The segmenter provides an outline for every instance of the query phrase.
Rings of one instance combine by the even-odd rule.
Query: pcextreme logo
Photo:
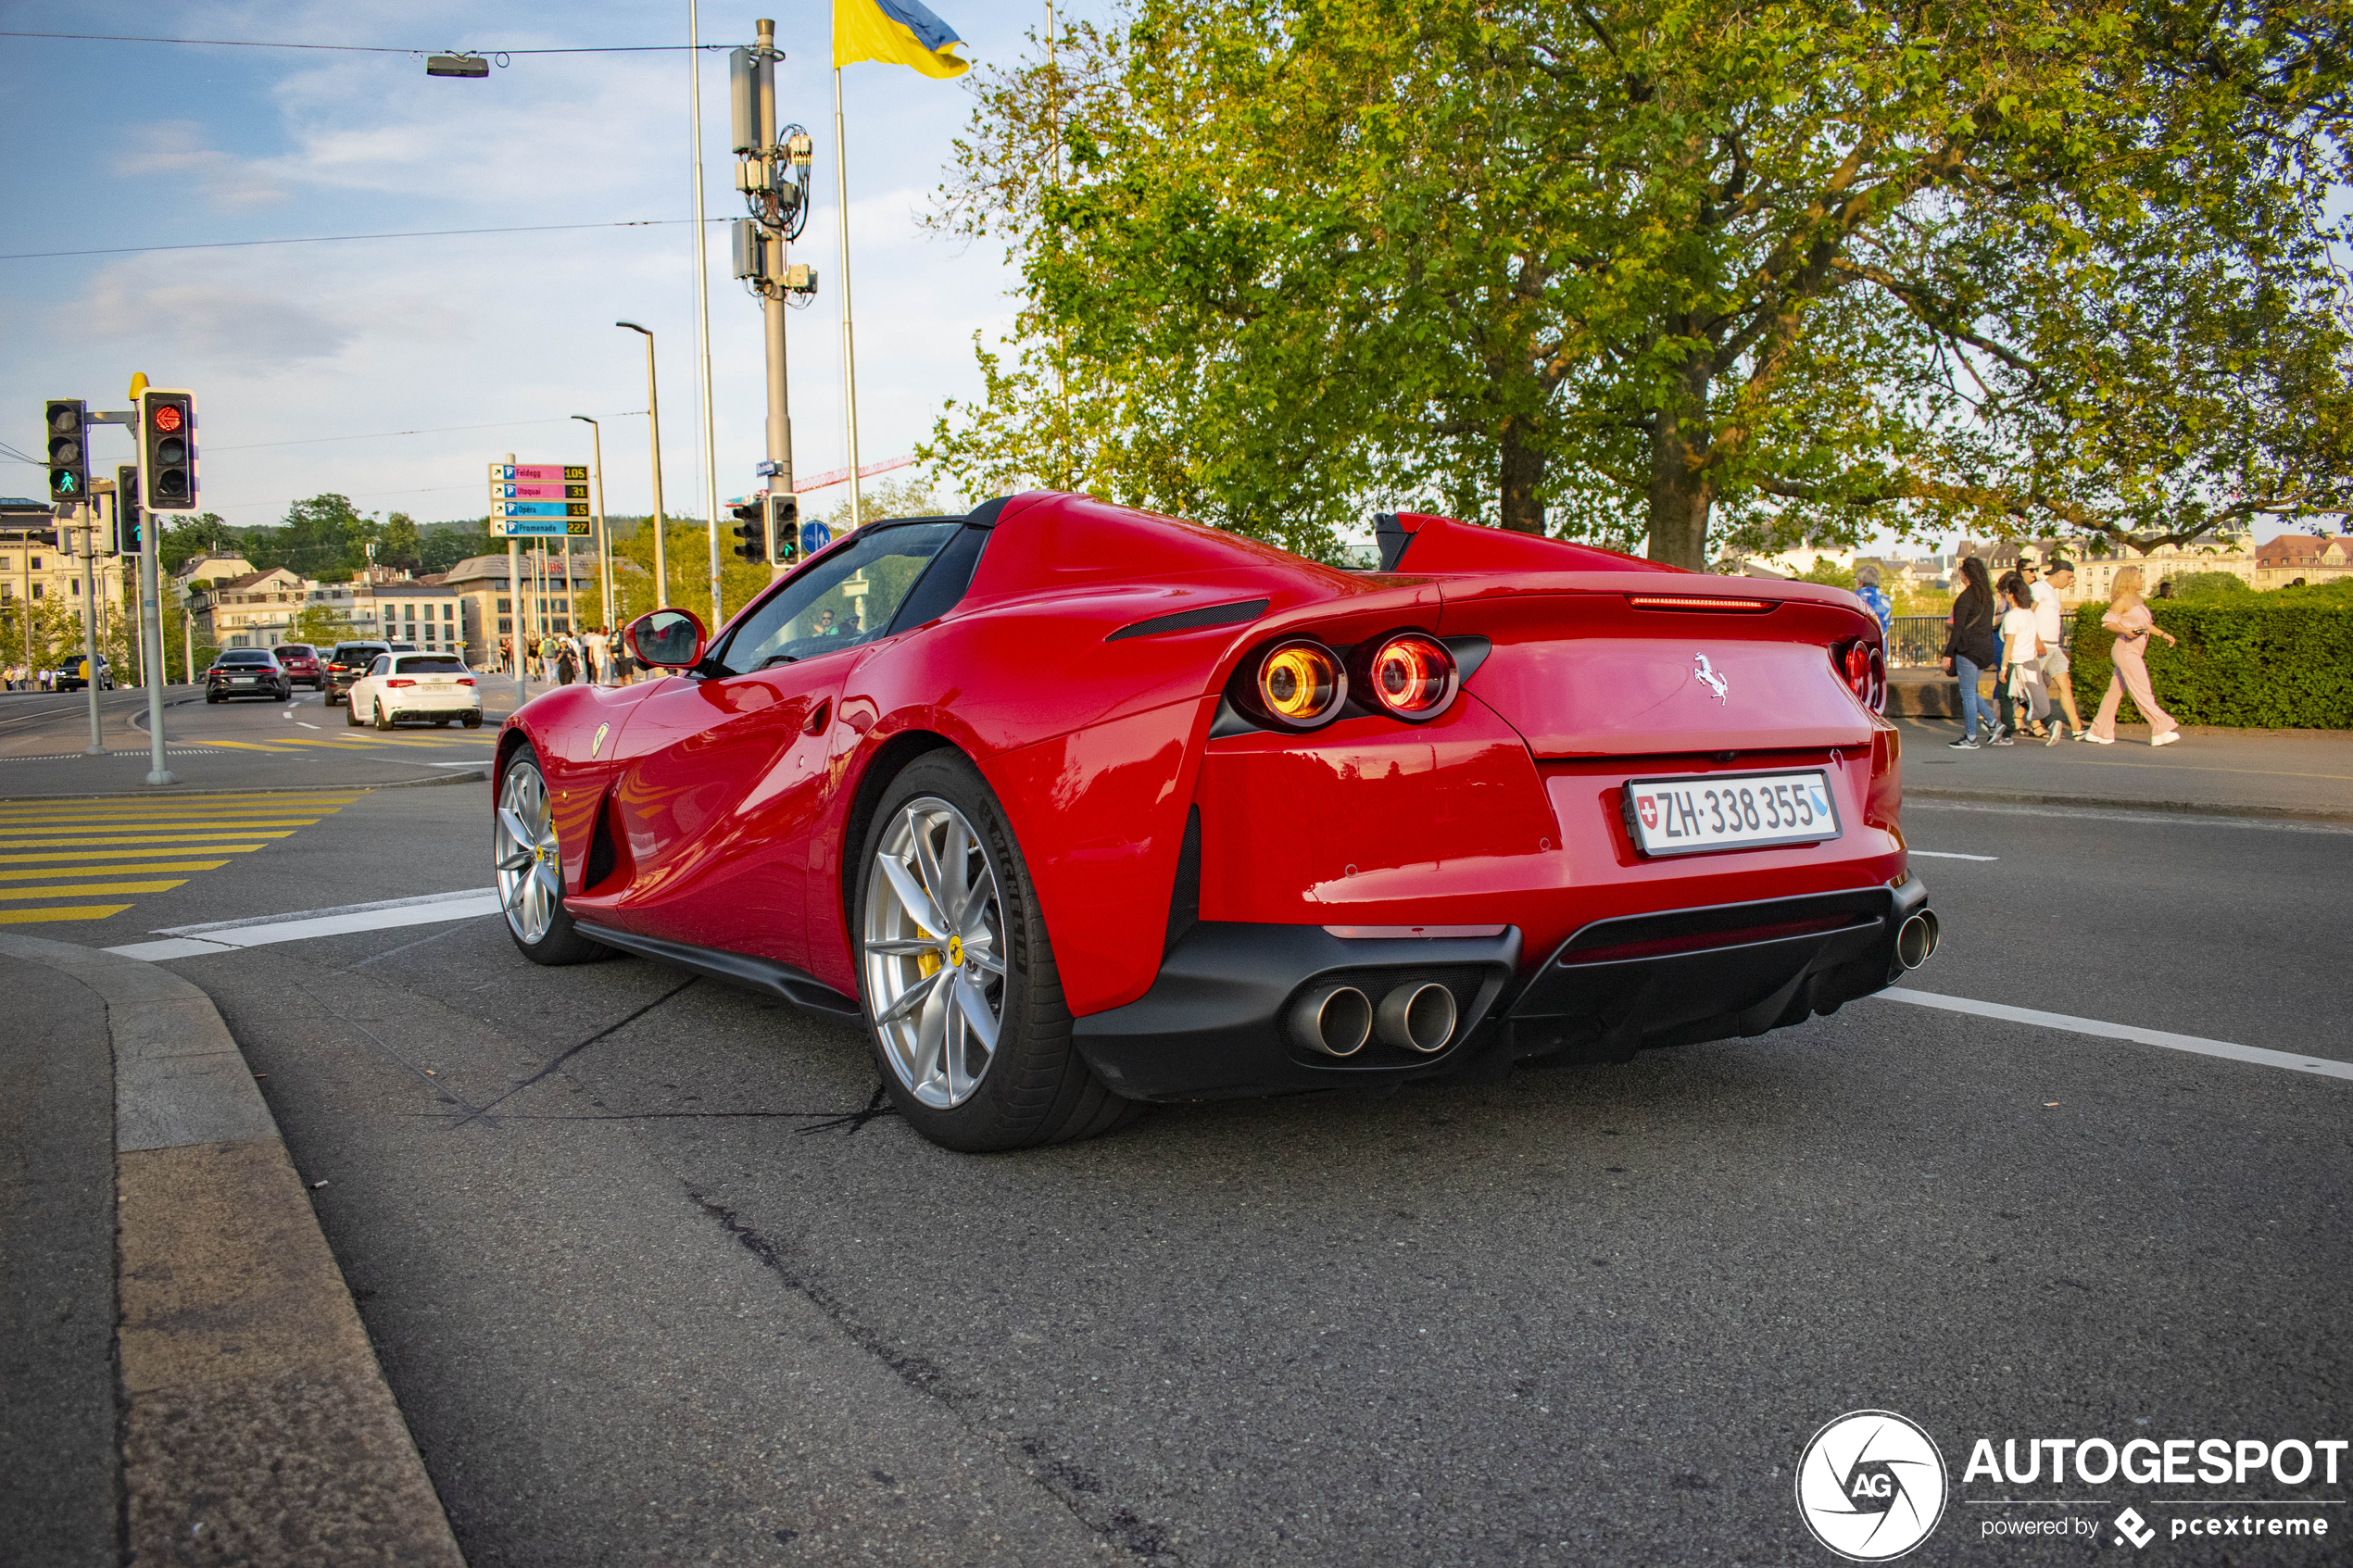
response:
[[[1920,1426],[1895,1412],[1866,1410],[1840,1416],[1817,1432],[1805,1449],[1797,1469],[1795,1489],[1800,1513],[1816,1537],[1831,1550],[1852,1562],[1889,1562],[1913,1549],[1933,1531],[1946,1505],[1947,1481],[1944,1461],[1933,1441]]]

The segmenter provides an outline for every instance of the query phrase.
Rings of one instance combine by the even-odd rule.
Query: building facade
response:
[[[540,635],[573,633],[594,624],[599,609],[598,592],[591,563],[575,559],[569,583],[565,580],[560,561],[551,561],[546,573],[536,572],[526,558],[521,592],[522,614],[516,611],[518,596],[510,587],[506,555],[470,557],[443,576],[443,586],[459,597],[466,656],[470,663],[487,668],[501,661],[506,640],[517,634]]]
[[[2257,547],[2253,586],[2267,590],[2288,586],[2298,582],[2314,586],[2353,576],[2353,536],[2342,535],[2282,534]]]

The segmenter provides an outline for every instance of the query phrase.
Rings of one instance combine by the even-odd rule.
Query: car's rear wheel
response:
[[[363,721],[355,704],[346,703],[346,727],[360,727]]]
[[[374,727],[380,731],[391,731],[394,727],[393,720],[380,699],[374,704]]]
[[[1079,1055],[1034,886],[996,798],[976,769],[960,754],[943,750],[918,757],[887,787],[872,821],[858,863],[856,922],[862,998],[884,1085],[902,1116],[937,1144],[964,1151],[998,1150],[1075,1139],[1108,1132],[1139,1115],[1144,1107],[1118,1097],[1098,1079]]]
[[[578,933],[562,901],[562,876],[558,836],[552,820],[552,798],[534,748],[526,743],[511,754],[503,775],[494,820],[494,868],[503,915],[512,939],[527,959],[545,965],[565,965],[604,956],[609,949]]]

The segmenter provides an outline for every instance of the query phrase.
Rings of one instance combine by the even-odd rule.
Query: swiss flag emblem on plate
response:
[[[1655,796],[1648,795],[1637,796],[1637,809],[1643,825],[1647,829],[1655,829],[1658,825],[1658,813]]]

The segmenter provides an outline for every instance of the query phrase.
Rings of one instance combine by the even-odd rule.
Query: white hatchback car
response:
[[[350,686],[346,703],[346,723],[355,727],[372,721],[379,730],[388,730],[403,720],[429,721],[440,726],[458,720],[468,728],[478,728],[484,721],[480,688],[459,656],[450,653],[394,651],[378,656],[362,677]]]

